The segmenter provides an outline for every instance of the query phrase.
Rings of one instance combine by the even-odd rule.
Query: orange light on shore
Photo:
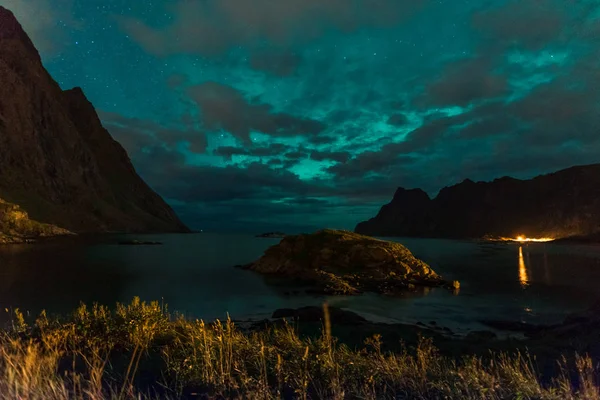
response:
[[[524,235],[520,235],[518,236],[513,238],[501,237],[491,238],[487,238],[487,240],[491,241],[514,242],[522,243],[535,242],[550,242],[555,240],[555,238],[531,238],[527,237]]]
[[[550,242],[556,239],[552,238],[529,238],[522,235],[521,235],[514,239],[509,239],[509,240],[518,242],[522,243],[529,242]]]

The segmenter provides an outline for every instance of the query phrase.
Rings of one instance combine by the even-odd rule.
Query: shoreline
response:
[[[0,389],[11,398],[27,398],[29,393],[64,392],[94,390],[99,399],[116,390],[127,394],[127,398],[146,398],[144,393],[173,398],[217,398],[237,398],[261,392],[264,398],[330,398],[340,391],[352,397],[364,397],[367,392],[374,398],[393,399],[398,392],[409,394],[408,398],[439,398],[458,399],[513,398],[524,394],[529,398],[564,398],[579,399],[586,387],[599,393],[599,386],[585,374],[578,378],[576,365],[591,364],[597,355],[597,347],[577,348],[562,336],[542,338],[534,347],[532,341],[498,340],[482,334],[462,340],[450,340],[432,332],[405,326],[389,329],[383,324],[363,324],[361,318],[327,307],[301,311],[312,321],[271,323],[244,328],[230,320],[209,322],[184,319],[169,313],[166,306],[157,302],[145,303],[136,298],[129,304],[118,304],[113,312],[100,305],[82,306],[57,321],[44,315],[26,318],[17,310],[13,311],[12,326],[0,335]],[[72,387],[74,375],[80,387]],[[29,381],[29,386],[16,384]]]

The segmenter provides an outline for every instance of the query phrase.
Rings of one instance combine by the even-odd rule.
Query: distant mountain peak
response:
[[[23,30],[20,24],[12,12],[0,5],[0,38],[11,38]]]
[[[9,40],[16,40],[22,43],[30,51],[39,57],[39,54],[37,50],[27,34],[13,13],[12,12],[0,5],[0,41]]]
[[[429,201],[430,199],[427,193],[420,188],[416,188],[408,189],[401,187],[399,187],[396,191],[394,195],[394,200],[399,201],[406,200],[404,199],[410,198],[420,200],[424,200]]]

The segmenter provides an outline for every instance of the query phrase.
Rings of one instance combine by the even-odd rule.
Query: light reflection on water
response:
[[[527,268],[525,262],[523,254],[523,249],[521,245],[519,248],[519,256],[518,260],[519,264],[519,280],[523,289],[527,288],[529,285],[529,280],[527,272]]]

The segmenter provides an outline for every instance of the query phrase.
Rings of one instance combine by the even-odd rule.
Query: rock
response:
[[[454,186],[443,188],[433,200],[421,189],[408,190],[399,188],[390,203],[382,207],[377,216],[356,226],[355,231],[362,234],[378,236],[439,237],[477,239],[485,237],[496,237],[515,238],[521,235],[534,238],[554,238],[573,237],[572,241],[600,242],[600,164],[574,167],[528,180],[521,180],[505,177],[489,182],[474,182],[468,179]]]
[[[281,232],[266,232],[268,233],[263,233],[255,236],[255,237],[260,238],[283,238],[286,236],[285,233]]]
[[[102,126],[95,109],[79,88],[63,91],[44,68],[38,52],[12,13],[0,6],[0,198],[27,211],[32,220],[62,228],[61,232],[184,232],[188,230],[162,198],[146,185],[138,175],[125,151]]]
[[[287,236],[278,244],[269,248],[261,258],[253,263],[243,267],[263,274],[305,282],[311,285],[311,292],[330,294],[352,295],[364,292],[391,294],[409,290],[415,286],[452,286],[438,275],[424,262],[414,257],[410,251],[401,244],[380,240],[346,231],[324,229],[312,234]]]
[[[309,306],[296,309],[278,309],[273,313],[272,318],[276,319],[285,318],[296,319],[302,322],[318,322],[324,320],[323,307]],[[331,323],[336,324],[346,324],[353,325],[367,322],[367,320],[356,313],[333,307],[329,307],[329,314]]]
[[[28,214],[17,205],[12,204],[0,199],[0,244],[34,243],[35,239],[54,236],[65,235],[71,235],[72,233],[56,226],[47,224],[40,223],[30,219]]]

